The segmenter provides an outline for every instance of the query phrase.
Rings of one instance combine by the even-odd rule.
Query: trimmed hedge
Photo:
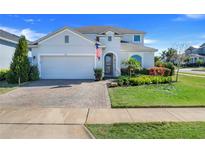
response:
[[[150,68],[149,71],[149,75],[160,76],[170,76],[171,72],[171,70],[167,68],[163,67],[152,67],[154,68]]]
[[[0,81],[6,80],[6,77],[9,71],[8,69],[0,69]]]
[[[172,81],[172,77],[170,76],[164,77],[166,76],[155,76],[145,75],[141,75],[143,76],[134,77],[122,76],[117,79],[117,82],[119,86],[136,86],[148,84],[160,84],[171,83]]]

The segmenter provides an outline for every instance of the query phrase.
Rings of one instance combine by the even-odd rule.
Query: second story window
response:
[[[112,36],[108,36],[108,41],[112,41]]]
[[[65,43],[68,44],[69,42],[69,36],[67,34],[65,37]]]
[[[141,41],[140,36],[141,35],[134,35],[134,42],[140,42]]]

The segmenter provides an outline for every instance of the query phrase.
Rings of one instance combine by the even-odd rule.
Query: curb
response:
[[[97,139],[95,137],[84,124],[83,126],[86,132],[90,137],[92,139]]]

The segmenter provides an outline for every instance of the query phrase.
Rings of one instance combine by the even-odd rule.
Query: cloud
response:
[[[180,21],[195,20],[201,20],[205,19],[205,15],[203,14],[184,14],[186,15],[181,15],[171,20],[174,21]]]
[[[187,14],[185,15],[187,18],[194,19],[205,19],[205,15],[203,14]]]
[[[37,22],[40,22],[42,20],[40,19],[25,19],[23,20],[27,23],[33,24]]]
[[[171,20],[175,21],[186,21],[186,18],[182,17],[178,17]]]
[[[158,40],[150,39],[144,39],[144,43],[147,44],[152,44],[158,42]]]
[[[19,15],[15,14],[9,14],[8,16],[10,17],[19,18]]]
[[[10,27],[0,26],[0,30],[1,29],[3,30],[19,36],[21,35],[25,35],[28,40],[33,41],[38,39],[46,35],[43,33],[39,33],[35,31],[30,29],[31,28],[19,29],[12,28]]]

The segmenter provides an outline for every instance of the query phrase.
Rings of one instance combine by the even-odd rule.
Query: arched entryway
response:
[[[107,53],[104,57],[104,76],[107,77],[111,77],[115,76],[116,66],[116,56],[112,53]]]

